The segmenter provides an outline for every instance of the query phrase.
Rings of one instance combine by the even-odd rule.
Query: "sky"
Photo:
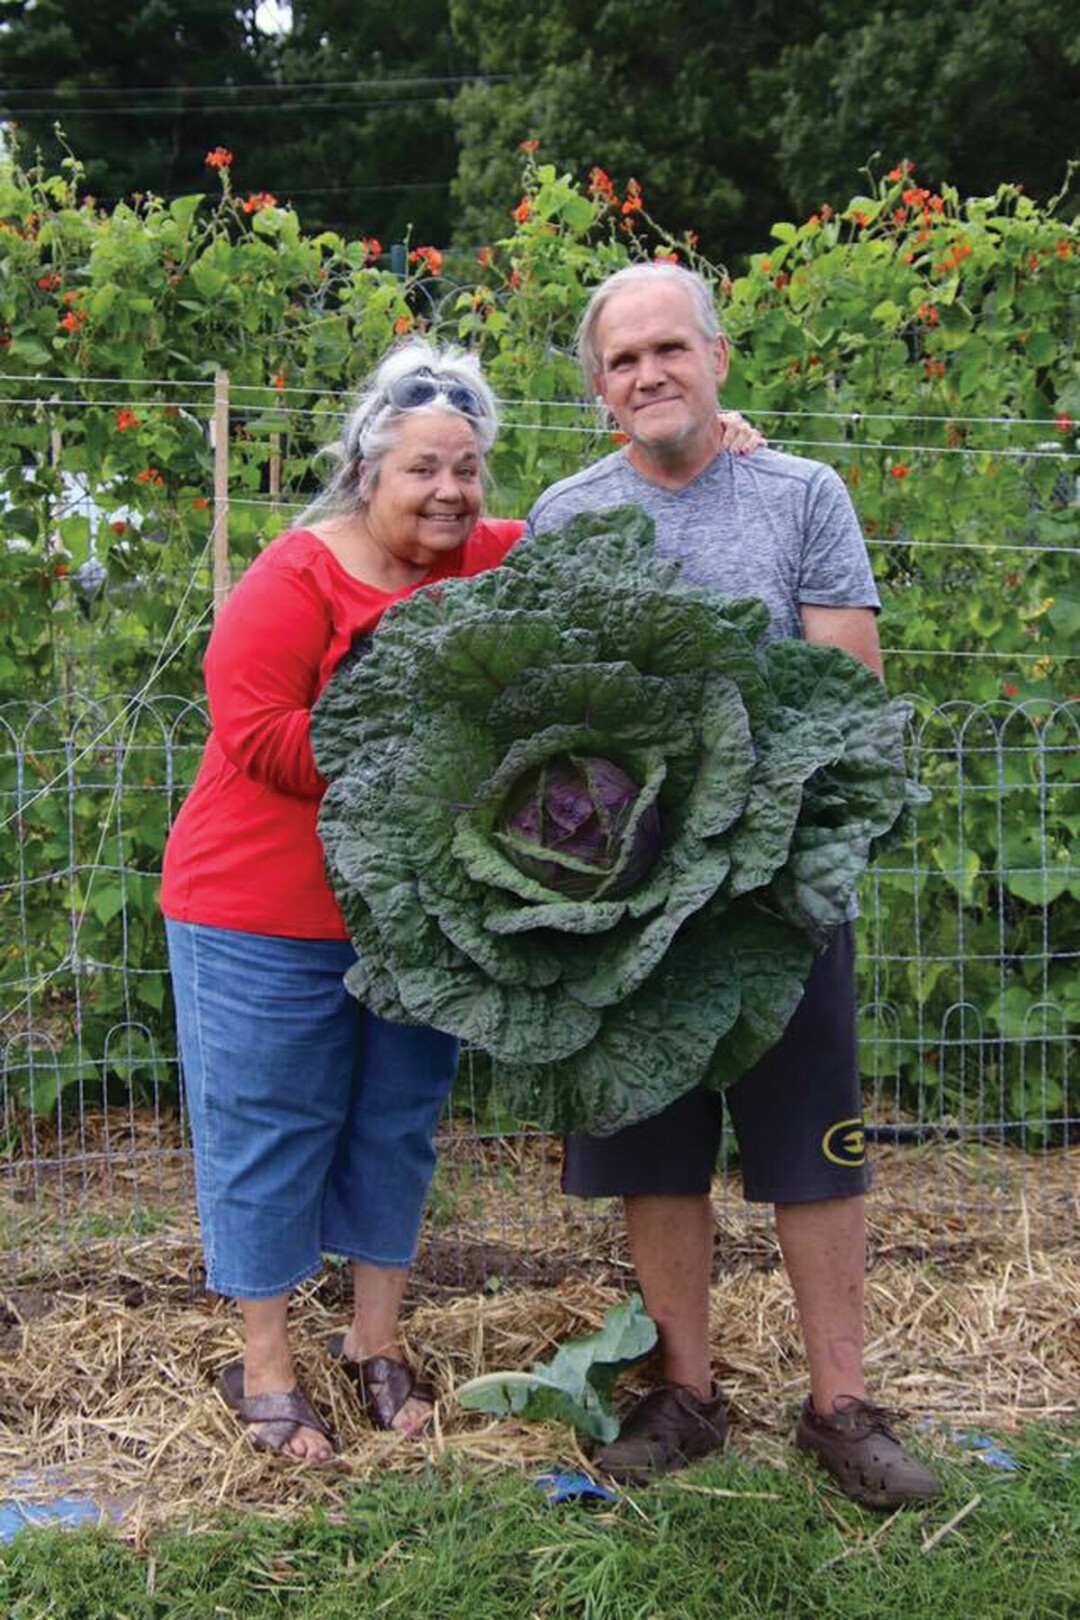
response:
[[[255,21],[257,26],[262,32],[269,34],[288,32],[291,22],[291,7],[287,0],[262,0],[257,9]]]

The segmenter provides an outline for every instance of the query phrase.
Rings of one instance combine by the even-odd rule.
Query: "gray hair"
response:
[[[323,452],[334,458],[333,470],[320,494],[297,521],[303,523],[319,518],[349,516],[364,510],[376,485],[380,462],[399,440],[403,421],[419,412],[461,416],[474,430],[482,471],[498,432],[498,405],[475,356],[455,347],[439,347],[416,338],[396,347],[387,354],[361,388],[345,421],[342,439]],[[441,392],[420,407],[401,409],[388,399],[388,390],[399,380],[419,373],[430,374],[433,379],[460,384],[474,393],[480,406],[479,416],[466,415]]]
[[[695,322],[702,337],[710,343],[724,335],[716,310],[713,292],[707,281],[698,273],[683,266],[663,261],[630,265],[610,275],[594,289],[579,326],[576,341],[578,357],[588,394],[595,392],[595,380],[603,370],[596,344],[596,329],[603,310],[614,295],[626,289],[665,282],[681,287],[689,297]]]

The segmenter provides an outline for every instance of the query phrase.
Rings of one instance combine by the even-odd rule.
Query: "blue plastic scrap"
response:
[[[1021,1471],[1021,1466],[994,1438],[971,1431],[953,1430],[945,1427],[945,1435],[949,1442],[973,1453],[976,1460],[1005,1472],[1013,1473]],[[919,1419],[917,1426],[922,1432],[930,1432],[941,1428],[939,1421],[929,1415]]]
[[[96,1525],[105,1520],[120,1521],[133,1502],[132,1498],[96,1498],[92,1495],[79,1493],[74,1481],[60,1469],[48,1469],[42,1473],[21,1475],[13,1481],[13,1489],[37,1500],[24,1500],[17,1496],[0,1500],[0,1544],[11,1542],[22,1531],[29,1528],[59,1527],[74,1528],[85,1525]]]
[[[10,1500],[0,1502],[0,1543],[11,1542],[22,1530],[33,1527],[75,1527],[86,1524],[98,1524],[102,1517],[102,1506],[92,1499],[83,1497],[56,1498],[48,1503],[25,1504]]]
[[[989,1466],[1009,1472],[1018,1472],[1021,1465],[991,1437],[980,1435],[974,1432],[956,1431],[953,1436],[954,1440],[976,1454],[977,1460]]]
[[[574,1472],[546,1473],[533,1482],[544,1491],[549,1505],[556,1505],[570,1500],[591,1497],[610,1502],[619,1501],[618,1495],[599,1484],[586,1474]]]

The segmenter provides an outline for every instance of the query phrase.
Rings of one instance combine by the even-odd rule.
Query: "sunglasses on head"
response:
[[[429,404],[439,395],[444,396],[453,407],[472,420],[479,420],[484,413],[479,396],[468,386],[454,380],[437,377],[426,371],[419,371],[397,380],[388,388],[386,396],[389,402],[399,410],[411,410]]]

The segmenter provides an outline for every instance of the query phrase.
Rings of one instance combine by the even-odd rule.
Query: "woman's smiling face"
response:
[[[483,493],[482,462],[472,426],[458,413],[418,410],[404,417],[397,443],[382,456],[364,514],[366,528],[382,549],[394,557],[417,566],[430,567],[440,557],[462,545],[481,515]]]

